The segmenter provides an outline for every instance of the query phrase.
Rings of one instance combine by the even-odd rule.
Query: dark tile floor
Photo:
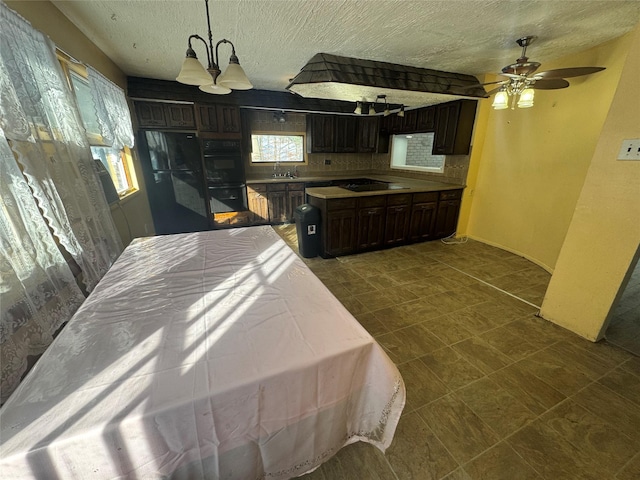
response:
[[[612,318],[605,334],[606,338],[609,342],[640,356],[640,260],[636,265],[627,285],[613,313]]]
[[[305,478],[309,480],[360,479],[518,480],[523,479],[640,479],[640,358],[605,342],[594,344],[536,316],[550,274],[520,257],[472,240],[464,244],[446,245],[438,241],[334,259],[305,259],[306,263],[380,343],[400,369],[407,388],[407,402],[393,442],[385,455],[370,445],[361,443],[350,445]],[[295,226],[282,226],[275,229],[296,249]]]

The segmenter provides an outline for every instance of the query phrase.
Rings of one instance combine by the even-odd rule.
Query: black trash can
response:
[[[320,240],[319,224],[320,222],[320,211],[315,207],[308,204],[302,204],[296,208],[294,215],[296,226],[299,253],[305,258],[310,258],[315,257],[319,254]]]

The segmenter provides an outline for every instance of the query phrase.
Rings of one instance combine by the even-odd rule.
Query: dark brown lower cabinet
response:
[[[431,203],[420,203],[412,205],[408,239],[411,242],[417,242],[430,240],[434,237],[433,232],[433,228],[437,210],[437,205],[436,201]]]
[[[305,195],[303,183],[293,182],[289,183],[266,184],[251,184],[247,185],[247,192],[248,208],[251,213],[251,223],[255,225],[269,223],[274,224],[294,222],[294,213],[296,208],[300,205],[304,203]]]
[[[356,226],[357,232],[357,236],[356,247],[360,251],[379,248],[383,246],[385,227],[385,207],[387,199],[386,196],[369,196],[367,197],[361,197],[357,199],[357,222]]]
[[[355,250],[355,231],[356,219],[355,210],[339,210],[328,212],[326,216],[326,222],[321,226],[324,243],[324,252],[323,256],[336,256],[352,254]]]
[[[401,244],[406,242],[409,226],[411,210],[411,194],[388,195],[387,204],[385,226],[385,237],[384,242],[386,246]]]
[[[303,183],[289,183],[287,188],[288,196],[288,215],[290,223],[295,221],[294,213],[297,207],[301,205],[305,202],[305,191]]]
[[[455,190],[453,191],[441,192],[440,195],[434,229],[434,238],[442,238],[453,234],[456,230],[460,207],[462,190]]]
[[[361,251],[379,248],[383,245],[385,229],[385,207],[367,207],[358,210],[357,233],[357,249]]]
[[[310,197],[309,202],[321,210],[321,233],[322,239],[321,256],[326,257],[339,256],[414,242],[426,241],[447,236],[456,230],[462,189],[439,192],[429,192],[410,194],[396,194],[328,199]]]
[[[434,238],[434,227],[437,210],[437,204],[439,196],[439,192],[426,192],[422,193],[417,193],[413,195],[413,199],[408,237],[409,242],[414,242],[427,241]]]
[[[251,213],[250,223],[255,225],[260,224],[265,224],[269,223],[269,208],[267,198],[267,186],[264,184],[253,184],[247,186],[247,192],[248,208]]]
[[[289,211],[287,203],[287,199],[286,184],[276,184],[272,185],[268,185],[268,202],[269,218],[271,223],[283,223],[288,221],[288,215]]]
[[[401,206],[396,206],[388,207],[386,212],[385,231],[385,245],[390,246],[397,244],[401,244],[406,242],[410,216],[410,209],[409,205],[403,205]]]

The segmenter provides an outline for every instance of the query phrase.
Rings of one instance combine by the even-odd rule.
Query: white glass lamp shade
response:
[[[217,84],[234,90],[246,90],[254,88],[241,66],[236,63],[230,63],[224,73],[218,77]]]
[[[222,95],[231,93],[231,89],[220,85],[211,83],[207,85],[202,85],[198,88],[202,91],[206,93]]]
[[[520,108],[528,108],[534,106],[534,89],[530,88],[525,88],[520,95],[517,105]]]
[[[499,110],[508,108],[509,99],[508,95],[506,91],[500,91],[496,93],[492,106],[494,109]]]
[[[212,78],[211,76],[197,59],[193,57],[186,57],[183,63],[182,68],[176,80],[181,83],[191,85],[206,85],[212,83]]]

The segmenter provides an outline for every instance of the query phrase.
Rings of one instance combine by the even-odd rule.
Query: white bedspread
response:
[[[145,478],[278,479],[298,476],[318,466],[345,445],[361,439],[383,450],[390,444],[405,401],[404,385],[399,372],[380,347],[270,227],[249,228],[135,239],[0,411],[0,474],[3,478],[90,479],[115,478]]]

